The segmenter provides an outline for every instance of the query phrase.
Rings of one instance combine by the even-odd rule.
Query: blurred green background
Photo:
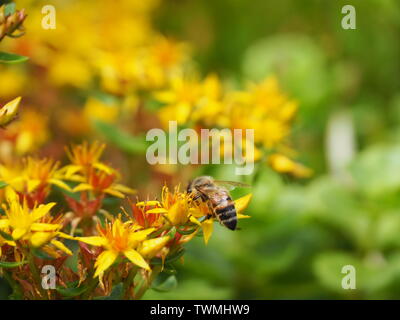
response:
[[[275,72],[288,93],[299,101],[300,111],[293,134],[293,143],[303,162],[316,172],[310,180],[300,182],[277,174],[266,168],[259,168],[259,176],[253,188],[254,196],[248,212],[253,218],[240,221],[241,231],[231,232],[219,226],[208,246],[204,246],[201,239],[189,243],[184,265],[179,267],[177,289],[167,293],[149,292],[144,298],[196,299],[400,299],[400,86],[400,3],[395,0],[307,0],[255,1],[235,0],[204,1],[198,0],[171,0],[164,3],[157,13],[156,20],[159,30],[192,43],[199,66],[205,74],[214,71],[237,82],[258,79]],[[341,26],[342,6],[352,4],[356,10],[357,30],[344,30]],[[356,290],[344,290],[341,286],[343,266],[349,264],[356,268]],[[201,171],[226,178],[232,170],[225,166]]]

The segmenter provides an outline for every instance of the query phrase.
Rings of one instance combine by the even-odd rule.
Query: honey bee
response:
[[[193,199],[196,200],[200,199],[205,202],[206,202],[209,208],[212,213],[207,218],[214,216],[218,219],[221,224],[231,230],[235,230],[237,225],[237,214],[234,203],[227,188],[232,189],[235,187],[250,187],[249,185],[241,183],[228,181],[218,181],[209,176],[201,176],[196,178],[188,184],[187,191],[189,194],[193,194]]]

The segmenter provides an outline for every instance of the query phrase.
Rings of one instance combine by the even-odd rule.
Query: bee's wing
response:
[[[236,187],[245,188],[251,188],[251,186],[247,184],[239,182],[228,181],[218,180],[214,180],[214,183],[220,186],[224,187],[228,190],[230,191],[236,188]]]

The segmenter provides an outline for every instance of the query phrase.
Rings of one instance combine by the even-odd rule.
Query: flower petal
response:
[[[109,194],[118,198],[123,198],[121,199],[125,198],[125,195],[122,193],[112,188],[108,188],[102,191],[106,192],[105,193]]]
[[[134,189],[128,187],[121,184],[116,184],[113,186],[113,190],[114,189],[126,194],[134,194],[138,192]]]
[[[65,175],[68,179],[73,175],[79,171],[81,170],[81,166],[71,164],[66,166],[61,170],[66,171]]]
[[[74,239],[91,245],[98,246],[104,246],[107,244],[107,240],[105,238],[98,236],[93,236],[89,237],[75,237]]]
[[[17,194],[14,189],[8,186],[5,190],[5,194],[7,202],[11,203],[18,202],[19,202],[19,198]]]
[[[0,229],[3,229],[8,227],[9,225],[9,220],[7,219],[0,219]]]
[[[137,202],[136,205],[137,207],[154,206],[161,206],[160,202],[155,200],[153,201],[145,201]]]
[[[101,171],[103,171],[110,175],[114,173],[114,170],[110,167],[100,162],[97,162],[93,164],[93,167]]]
[[[118,253],[114,251],[110,250],[106,250],[101,253],[98,257],[95,264],[96,270],[94,277],[98,277],[100,275],[106,270],[114,263],[118,256]]]
[[[213,230],[213,222],[215,222],[211,219],[207,219],[200,225],[202,225],[203,235],[205,244],[207,245],[210,238],[212,234]]]
[[[41,183],[42,182],[38,179],[29,179],[27,183],[27,188],[29,193],[33,192]]]
[[[72,190],[66,183],[61,180],[57,179],[50,179],[48,182],[51,184],[55,185],[59,187],[64,190],[72,192]]]
[[[86,191],[92,190],[93,188],[90,184],[84,183],[82,183],[80,184],[73,189],[73,192],[77,192]]]
[[[147,270],[151,270],[149,266],[142,256],[136,251],[132,249],[127,249],[129,250],[124,251],[124,255],[133,263]]]
[[[68,248],[61,242],[57,240],[52,240],[51,243],[56,247],[62,251],[69,255],[73,255],[72,254],[71,250],[68,249],[70,248]]]
[[[35,247],[39,247],[50,241],[51,239],[55,237],[56,234],[51,232],[35,232],[30,238],[30,243]]]
[[[28,230],[24,228],[17,228],[15,229],[14,229],[12,233],[12,237],[14,240],[18,240],[26,234]]]
[[[171,238],[168,236],[164,236],[162,237],[156,238],[143,241],[141,248],[139,251],[141,255],[145,256],[150,258],[157,254],[168,242]]]
[[[193,223],[194,223],[201,227],[201,224],[198,219],[197,220],[194,216],[190,216],[189,220]]]
[[[129,236],[129,240],[132,241],[141,241],[145,240],[147,236],[153,232],[153,231],[157,229],[153,228],[149,228],[147,229],[146,229],[131,233]]]
[[[235,205],[235,206],[237,213],[239,213],[245,210],[247,207],[252,197],[252,195],[251,193],[234,201]]]
[[[153,209],[148,210],[147,209],[146,214],[161,214],[169,212],[166,209],[162,208],[155,208]]]
[[[33,210],[31,214],[34,221],[35,221],[41,218],[47,214],[49,213],[49,211],[57,204],[54,202],[43,205],[40,205],[39,207]]]

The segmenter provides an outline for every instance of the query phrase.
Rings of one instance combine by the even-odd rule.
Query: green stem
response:
[[[90,295],[92,294],[94,289],[98,286],[99,281],[98,277],[93,278],[93,274],[91,274],[89,275],[90,279],[88,282],[88,286],[87,290],[83,293],[82,298],[84,300],[89,300]]]
[[[149,288],[156,277],[161,271],[162,270],[162,266],[155,266],[153,269],[151,274],[148,280],[144,280],[143,283],[136,294],[135,295],[135,300],[140,300]]]
[[[16,281],[12,278],[11,272],[7,271],[3,269],[3,276],[6,280],[12,289],[13,290],[13,294],[18,293],[16,294],[21,294],[21,290],[19,286]]]
[[[125,279],[123,287],[124,297],[125,300],[129,300],[129,295],[130,297],[129,291],[136,275],[138,270],[138,267],[132,267],[129,272],[128,277]]]
[[[36,283],[41,296],[44,298],[42,299],[47,299],[48,301],[48,296],[45,290],[43,289],[42,284],[42,280],[40,276],[39,272],[36,265],[34,261],[34,256],[29,252],[28,254],[27,252],[28,265],[30,269],[32,275]]]

